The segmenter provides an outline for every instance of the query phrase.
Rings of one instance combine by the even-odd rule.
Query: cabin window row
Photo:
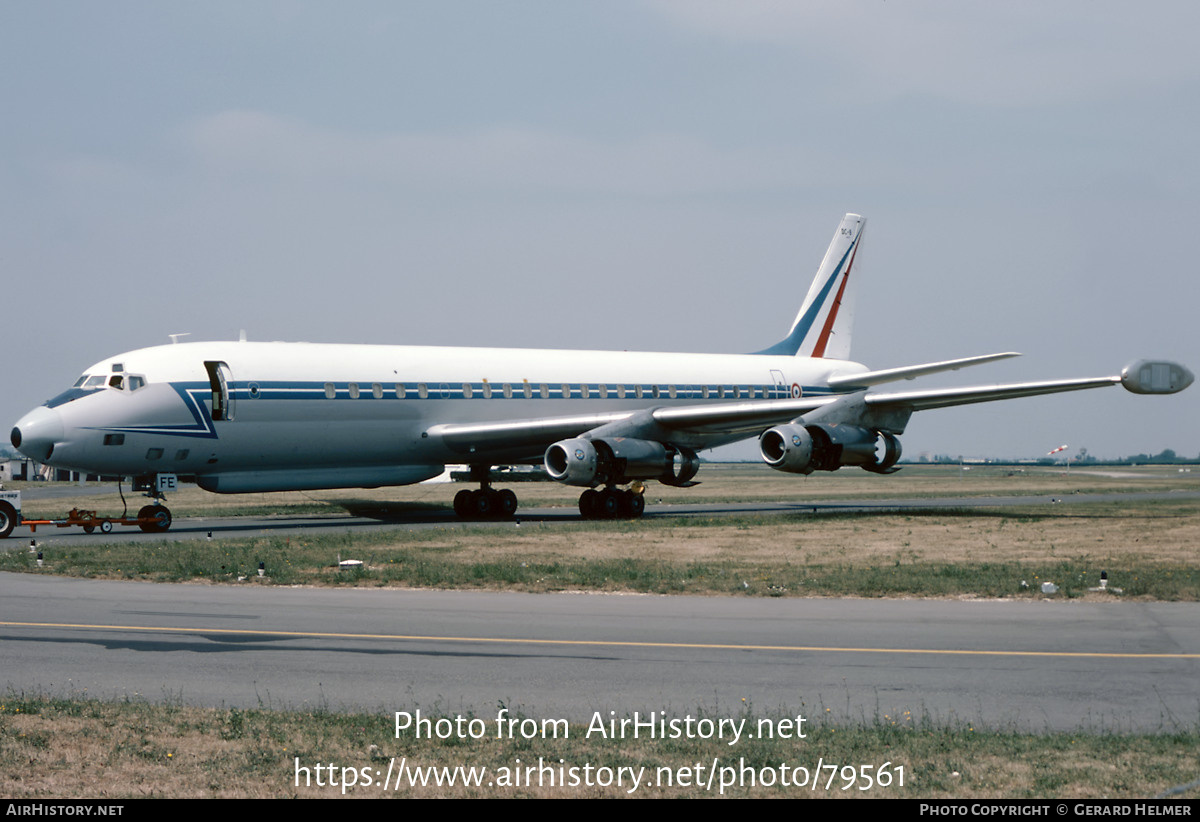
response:
[[[398,398],[442,399],[457,398],[521,398],[528,399],[597,398],[744,399],[778,398],[789,396],[788,389],[781,386],[755,385],[669,385],[587,384],[510,383],[494,384],[486,381],[478,384],[469,383],[455,384],[397,383],[386,388],[381,383],[363,384],[353,382],[341,384],[324,383],[325,398],[332,399],[339,397],[381,399],[387,394]]]

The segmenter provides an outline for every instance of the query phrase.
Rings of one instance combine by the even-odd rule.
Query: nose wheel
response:
[[[159,533],[166,532],[172,524],[172,516],[168,508],[162,505],[146,505],[138,511],[138,524],[141,530],[148,533]]]
[[[144,492],[145,496],[153,500],[152,504],[145,505],[138,512],[136,520],[132,522],[127,521],[121,524],[131,524],[135,522],[142,531],[148,533],[165,533],[172,525],[172,514],[164,503],[166,499],[165,491],[177,488],[177,477],[173,474],[152,474],[133,477],[131,485],[134,491]],[[124,503],[124,494],[121,499]]]

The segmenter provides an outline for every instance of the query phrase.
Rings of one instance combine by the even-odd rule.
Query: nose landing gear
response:
[[[139,510],[137,519],[139,527],[143,532],[152,533],[159,533],[166,532],[172,524],[172,515],[168,508],[157,501],[153,504],[144,506]]]
[[[154,500],[152,504],[145,505],[138,511],[137,524],[142,531],[148,533],[163,533],[169,529],[173,521],[171,513],[164,503],[166,499],[165,491],[177,489],[179,483],[175,474],[159,474],[135,477],[132,484],[132,490],[141,492]]]

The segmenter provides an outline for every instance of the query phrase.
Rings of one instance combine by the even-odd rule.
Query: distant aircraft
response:
[[[851,275],[865,220],[855,213],[844,216],[788,335],[763,351],[744,355],[234,342],[195,342],[147,348],[105,359],[88,369],[71,388],[25,415],[11,431],[12,445],[36,462],[98,474],[128,476],[156,502],[139,512],[147,531],[166,531],[172,516],[160,500],[183,477],[212,492],[227,493],[404,485],[438,476],[446,463],[468,464],[480,489],[459,491],[453,506],[464,517],[512,516],[518,505],[514,492],[490,487],[491,466],[542,463],[553,480],[585,488],[578,503],[584,518],[640,516],[644,508],[641,480],[690,487],[700,466],[696,451],[757,436],[763,460],[777,470],[802,474],[854,465],[879,473],[892,473],[901,454],[899,439],[913,411],[1120,384],[1134,393],[1165,394],[1181,391],[1194,380],[1187,368],[1167,361],[1137,361],[1117,376],[968,388],[880,392],[874,386],[1016,356],[1009,352],[875,371],[848,360],[853,316]]]

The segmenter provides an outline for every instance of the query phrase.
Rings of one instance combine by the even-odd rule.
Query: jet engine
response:
[[[600,485],[615,485],[638,479],[655,479],[667,485],[687,487],[699,469],[699,459],[692,449],[646,440],[613,437],[593,439],[577,438],[560,441],[550,446],[545,453],[544,465],[551,478],[569,485],[589,487]]]
[[[894,467],[901,454],[901,444],[895,436],[886,432],[850,425],[803,425],[789,424],[771,428],[760,436],[760,451],[763,459],[772,468],[791,473],[809,474],[816,470],[833,471],[845,465],[856,465],[876,473],[891,473],[899,469]]]

